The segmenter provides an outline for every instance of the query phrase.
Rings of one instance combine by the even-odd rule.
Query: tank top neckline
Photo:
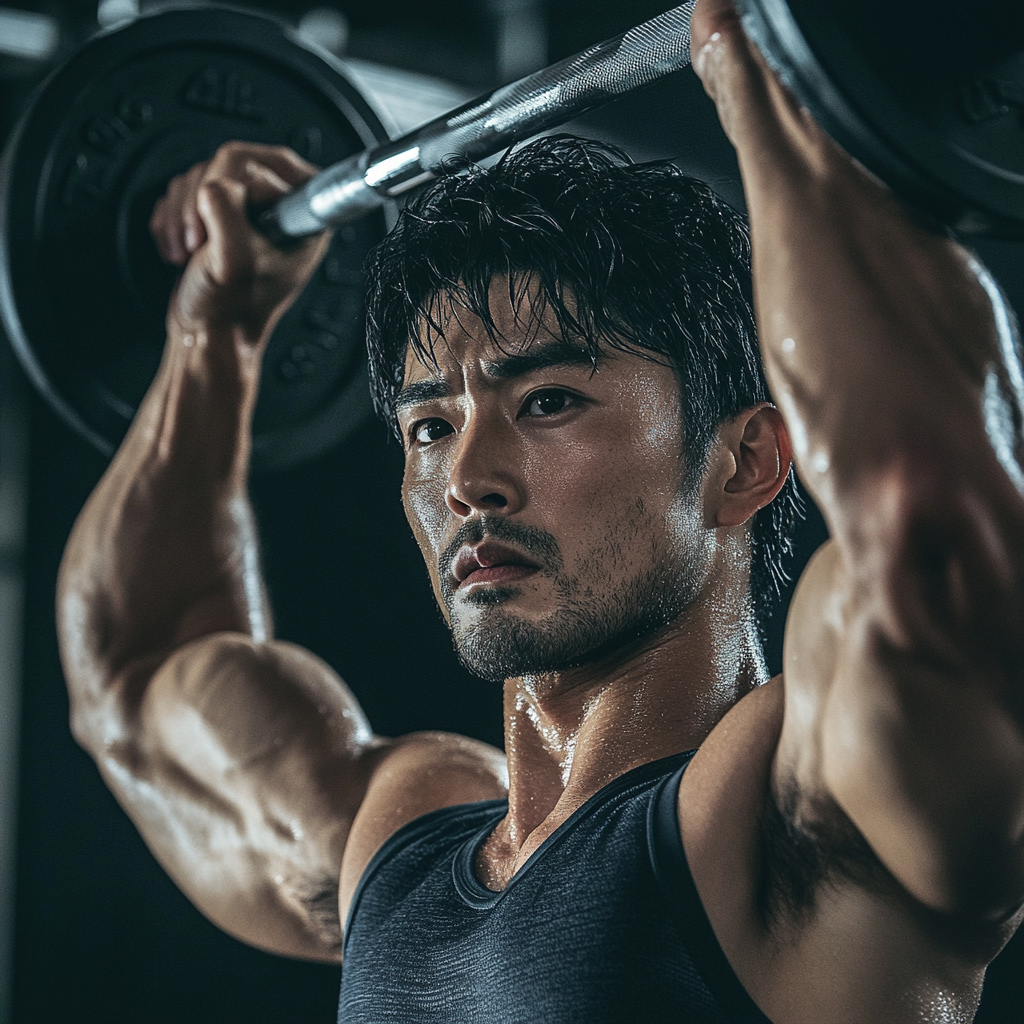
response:
[[[623,794],[633,786],[642,785],[669,775],[687,762],[696,751],[688,749],[638,766],[613,779],[589,798],[560,824],[544,840],[501,890],[488,889],[478,878],[475,869],[476,858],[481,846],[507,812],[507,801],[501,801],[483,825],[461,844],[452,861],[452,873],[455,890],[466,905],[481,910],[492,908],[502,901],[541,860],[569,834],[577,823],[597,806]]]

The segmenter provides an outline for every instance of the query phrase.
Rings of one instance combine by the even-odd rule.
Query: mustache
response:
[[[476,545],[488,537],[507,543],[538,561],[545,572],[554,574],[560,572],[564,563],[558,543],[552,535],[536,527],[515,522],[499,516],[484,516],[463,523],[442,553],[439,560],[439,577],[446,602],[450,605],[450,599],[454,592],[449,576],[451,564],[457,553],[465,545]]]

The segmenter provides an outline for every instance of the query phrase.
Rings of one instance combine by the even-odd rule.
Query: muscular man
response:
[[[445,181],[419,200],[375,258],[370,330],[375,396],[405,446],[404,506],[462,659],[484,678],[504,681],[506,753],[451,735],[375,736],[337,675],[310,653],[273,638],[245,486],[250,420],[264,342],[323,250],[323,239],[281,254],[250,231],[244,209],[301,181],[311,170],[285,152],[235,144],[173,184],[153,217],[160,248],[185,270],[169,310],[166,357],[129,436],[76,524],[60,577],[59,617],[76,733],[166,869],[209,918],[246,942],[288,955],[338,961],[346,919],[341,1019],[348,1022],[642,1021],[911,1022],[971,1020],[986,967],[1019,923],[1024,895],[1024,480],[1020,460],[1024,387],[1012,322],[990,278],[958,244],[921,225],[821,133],[751,51],[727,3],[700,0],[693,24],[698,69],[738,152],[751,216],[756,311],[762,353],[779,410],[766,402],[743,294],[744,229],[707,191],[665,168],[625,168],[601,149],[561,139],[528,147],[495,169]],[[766,681],[754,618],[786,537],[772,500],[785,484],[792,454],[834,538],[810,563],[789,612],[783,676]],[[388,621],[381,635],[400,644],[402,623]]]

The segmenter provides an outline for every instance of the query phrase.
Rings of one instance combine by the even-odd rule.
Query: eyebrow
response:
[[[507,355],[498,360],[482,362],[482,368],[487,376],[496,380],[504,380],[513,379],[543,369],[565,367],[587,366],[596,370],[597,366],[597,359],[590,351],[570,345],[562,340],[534,346],[527,353],[516,355]]]
[[[483,361],[481,366],[485,375],[494,380],[511,380],[543,369],[586,366],[596,371],[598,362],[597,358],[587,350],[573,346],[563,341],[556,341],[532,347],[526,354],[507,355],[500,359]],[[452,388],[446,380],[439,376],[434,376],[404,386],[397,396],[394,405],[396,413],[407,407],[448,397],[452,394]]]
[[[447,397],[452,393],[452,389],[446,380],[440,377],[431,377],[404,386],[395,399],[394,408],[397,413],[410,406],[426,403]]]

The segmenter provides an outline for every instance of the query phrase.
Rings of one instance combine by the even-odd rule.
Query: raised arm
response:
[[[347,845],[356,875],[377,844],[406,819],[446,802],[496,795],[501,763],[482,745],[437,736],[390,742],[374,737],[352,695],[332,670],[308,652],[275,640],[261,573],[255,525],[246,490],[252,416],[262,353],[273,327],[313,271],[327,243],[320,237],[282,253],[249,227],[247,206],[270,200],[310,176],[312,169],[288,150],[229,143],[210,162],[175,180],[154,213],[152,229],[165,259],[185,268],[168,311],[168,341],[159,372],[120,451],[79,517],[65,553],[59,581],[58,624],[75,736],[97,761],[106,781],[167,871],[206,915],[230,933],[264,949],[312,959],[335,960],[340,954],[338,883]],[[428,789],[409,785],[417,770],[438,759],[448,772]],[[347,844],[359,809],[364,810],[359,841]]]
[[[922,225],[882,186],[836,147],[768,72],[723,1],[701,0],[696,23],[700,71],[738,153],[752,224],[757,315],[768,376],[789,427],[802,477],[822,509],[835,542],[812,563],[791,610],[786,642],[784,723],[774,768],[773,789],[796,823],[822,824],[836,804],[893,876],[925,907],[966,920],[993,922],[1011,915],[1024,899],[1024,480],[1020,462],[1024,384],[1011,317],[988,274],[960,244]]]

